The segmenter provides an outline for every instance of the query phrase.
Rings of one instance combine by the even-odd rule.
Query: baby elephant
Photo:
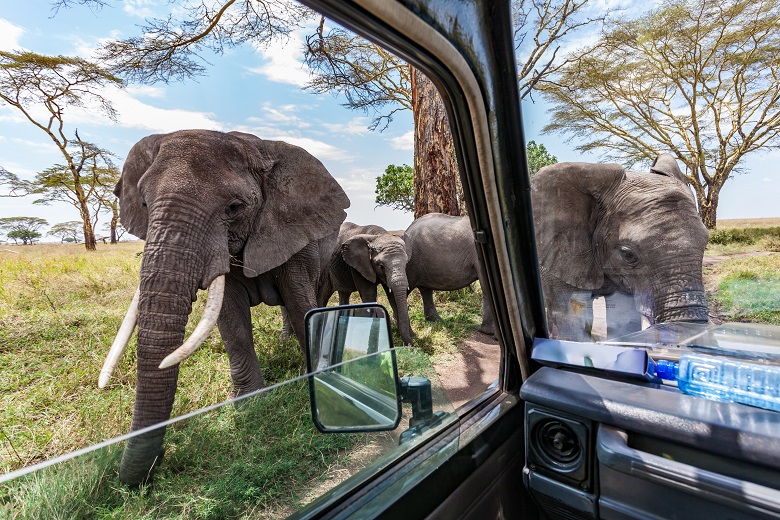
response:
[[[434,290],[449,291],[463,288],[478,280],[483,288],[482,314],[483,318],[479,331],[488,334],[494,334],[494,314],[482,282],[484,278],[481,265],[478,259],[476,245],[468,216],[454,216],[438,213],[429,213],[415,220],[405,231],[404,238],[411,251],[411,258],[405,269],[410,289],[419,288],[423,301],[425,318],[430,321],[436,321],[440,319],[431,295]]]

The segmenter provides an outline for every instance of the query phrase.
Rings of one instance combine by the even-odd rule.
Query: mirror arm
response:
[[[412,403],[412,416],[409,421],[410,428],[429,420],[433,415],[432,408],[433,410],[431,383],[426,377],[403,377],[400,382],[400,392],[403,403]]]

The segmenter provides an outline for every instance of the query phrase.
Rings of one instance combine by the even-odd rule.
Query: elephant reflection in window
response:
[[[702,278],[702,261],[709,234],[699,218],[695,200],[675,159],[670,154],[660,154],[648,172],[627,172],[620,165],[565,162],[544,167],[532,179],[532,200],[537,246],[550,335],[562,339],[590,341],[593,321],[593,299],[604,295],[607,301],[608,338],[640,330],[642,315],[651,323],[678,321],[708,322],[708,314]]]

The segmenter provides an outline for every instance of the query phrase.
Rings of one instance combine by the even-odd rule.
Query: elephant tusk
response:
[[[162,369],[170,367],[179,363],[189,357],[202,343],[207,337],[216,323],[219,316],[224,296],[225,276],[221,275],[212,281],[208,289],[208,297],[203,315],[195,329],[188,339],[177,349],[169,355],[160,363],[159,368]]]
[[[115,339],[112,345],[99,375],[98,386],[101,389],[105,387],[127,346],[129,340],[132,335],[136,325],[138,317],[138,303],[140,295],[140,287],[136,291]]]

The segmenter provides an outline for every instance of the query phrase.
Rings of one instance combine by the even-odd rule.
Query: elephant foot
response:
[[[137,443],[142,445],[139,449],[144,450],[143,445],[149,442],[139,436],[128,441],[128,445],[123,454],[119,469],[119,481],[131,488],[138,488],[138,487],[151,484],[157,468],[162,464],[165,453],[164,447],[160,447],[156,455],[151,458],[151,464],[145,457],[134,450],[138,448]],[[158,440],[156,435],[155,439],[151,441],[151,445],[162,441],[161,436]]]
[[[493,336],[495,336],[495,330],[494,326],[490,324],[486,325],[487,324],[483,324],[478,328],[478,332],[488,335]]]
[[[432,312],[434,313],[426,314],[425,317],[426,321],[435,322],[441,321],[442,319],[438,313],[439,312]]]

